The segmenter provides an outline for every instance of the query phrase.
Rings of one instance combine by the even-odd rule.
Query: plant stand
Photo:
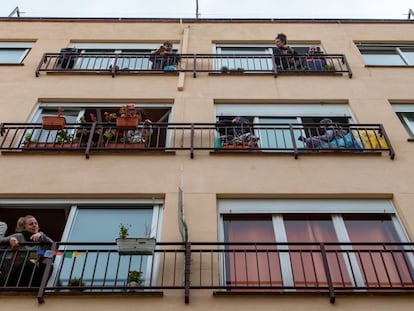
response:
[[[121,255],[153,255],[156,244],[156,238],[117,238],[116,240],[118,247],[118,253]]]
[[[66,124],[66,120],[64,117],[54,116],[43,116],[42,119],[42,128],[48,130],[63,130]]]
[[[117,117],[116,119],[116,123],[118,130],[135,130],[137,127],[139,123],[139,121],[138,117],[126,117],[128,118],[121,117]]]

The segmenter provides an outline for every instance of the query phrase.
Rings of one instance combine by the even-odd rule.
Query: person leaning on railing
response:
[[[35,217],[29,215],[19,218],[15,233],[6,237],[0,238],[0,245],[7,245],[17,250],[15,259],[11,258],[8,259],[10,262],[2,267],[3,282],[5,282],[5,275],[9,275],[7,283],[5,286],[14,286],[25,287],[29,286],[36,287],[40,286],[41,281],[46,267],[46,264],[48,259],[42,256],[46,250],[50,249],[53,240],[44,233],[40,231],[38,223]]]
[[[180,60],[180,55],[179,55],[173,51],[173,44],[169,41],[165,41],[159,48],[151,53],[150,60],[152,64],[151,70],[175,71],[178,64]]]

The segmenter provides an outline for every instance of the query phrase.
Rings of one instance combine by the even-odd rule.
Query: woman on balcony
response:
[[[35,217],[29,215],[19,218],[16,228],[16,233],[6,237],[0,238],[0,245],[8,245],[13,249],[18,248],[18,252],[13,252],[15,258],[5,259],[9,261],[9,265],[4,265],[2,270],[3,278],[2,282],[6,282],[6,276],[9,275],[8,282],[4,286],[33,287],[39,287],[45,270],[47,261],[48,259],[42,256],[46,250],[50,249],[53,240],[44,233],[40,231],[38,223]],[[21,243],[25,245],[20,245]]]
[[[287,37],[284,33],[279,33],[275,39],[275,47],[273,47],[273,54],[275,58],[277,69],[285,70],[289,70],[290,68],[294,69],[298,67],[301,67],[299,63],[300,63],[297,53],[293,48],[287,45]]]

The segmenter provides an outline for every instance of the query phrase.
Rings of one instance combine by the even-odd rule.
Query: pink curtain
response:
[[[304,243],[311,242],[338,242],[332,221],[330,215],[300,216],[293,216],[285,215],[284,219],[288,242]],[[295,286],[303,286],[307,287],[312,286],[328,286],[327,279],[319,246],[313,246],[300,245],[296,246],[288,246],[292,251],[290,256]],[[336,246],[326,246],[327,252],[327,257],[329,272],[334,286],[350,286],[351,284],[346,268],[344,259],[341,252],[335,252],[340,248]]]
[[[386,246],[380,245],[376,246],[364,245],[359,246],[355,245],[353,249],[358,251],[356,254],[366,287],[373,287],[413,286],[413,278],[411,269],[407,260],[407,253],[397,251],[404,249],[400,246]],[[344,215],[344,220],[351,242],[375,243],[382,242],[400,242],[390,217],[389,215]]]
[[[280,270],[279,255],[275,252],[276,247],[271,245],[267,246],[246,246],[242,245],[238,246],[229,246],[229,252],[227,258],[228,262],[227,279],[228,284],[234,286],[281,286],[282,283]],[[225,218],[225,226],[226,242],[275,242],[274,233],[271,216],[249,216],[248,219],[244,217],[230,216]],[[246,252],[243,250],[253,250],[251,249],[270,250],[262,252]]]

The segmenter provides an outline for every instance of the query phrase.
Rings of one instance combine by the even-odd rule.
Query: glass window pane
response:
[[[397,113],[398,116],[401,121],[408,132],[409,132],[410,136],[414,136],[414,112],[400,112],[402,113]]]
[[[314,285],[315,286],[328,286],[326,273],[321,255],[319,246],[306,245],[305,243],[319,242],[338,242],[335,230],[330,215],[315,215],[311,216],[295,215],[284,215],[284,221],[288,242],[304,243],[301,245],[288,247],[292,250],[301,250],[301,252],[292,252],[290,256],[293,274],[296,286]],[[335,252],[336,246],[326,246],[332,251],[327,253],[328,263],[332,281],[334,284],[339,286],[350,285],[350,279],[348,275],[345,262],[341,252]]]
[[[0,51],[0,63],[4,63],[15,64],[21,63],[26,51],[26,49],[7,49],[1,48]]]
[[[408,253],[398,251],[404,249],[400,246],[394,245],[354,245],[353,248],[358,251],[357,259],[361,269],[364,273],[364,281],[367,286],[400,286],[413,285],[414,277],[412,273],[413,271],[407,259]],[[400,242],[399,238],[392,221],[390,215],[344,215],[343,217],[351,242],[364,242],[362,243],[377,242]],[[366,252],[367,248],[371,252]],[[392,250],[392,252],[387,251],[385,250]]]
[[[403,49],[403,55],[408,62],[409,65],[414,65],[414,51],[410,51],[406,50],[405,52]]]
[[[402,58],[397,54],[367,54],[363,53],[362,56],[364,60],[367,65],[385,65],[389,66],[396,65],[405,65],[405,64]]]
[[[148,256],[119,256],[116,251],[108,252],[102,250],[108,250],[109,246],[84,245],[67,247],[61,262],[60,273],[57,281],[66,286],[69,279],[78,278],[82,275],[83,281],[88,285],[105,285],[109,286],[126,285],[126,278],[129,270],[134,270],[141,271],[145,273],[147,269]],[[153,212],[152,206],[145,208],[107,208],[103,209],[93,208],[79,208],[76,213],[68,238],[68,242],[112,242],[118,237],[119,227],[120,223],[131,225],[129,229],[129,237],[149,237],[151,231]],[[66,255],[80,249],[82,250],[71,256]],[[113,250],[117,249],[114,245]]]
[[[293,144],[292,140],[291,133],[287,124],[297,124],[298,122],[296,118],[259,118],[260,128],[259,132],[260,134],[260,140],[259,140],[261,148],[272,148],[289,149],[293,149]],[[301,130],[294,130],[294,135],[297,147],[302,148],[304,147],[304,143],[298,140],[298,138],[301,134]],[[273,124],[268,127],[262,126],[266,124]],[[279,126],[275,124],[285,124]]]
[[[282,283],[280,272],[280,264],[278,255],[274,252],[245,252],[246,249],[257,249],[261,246],[232,245],[228,247],[231,250],[226,257],[226,285],[233,286],[256,286],[260,285],[265,286],[280,286]],[[224,220],[225,242],[275,242],[272,220],[270,215],[251,215],[247,216],[225,216]],[[263,246],[262,248],[269,248],[269,246]]]
[[[253,58],[240,56],[233,58],[225,58],[221,59],[218,63],[218,68],[226,67],[230,70],[244,69],[250,71],[258,70],[256,71],[272,70],[273,67],[271,58]],[[221,47],[221,55],[262,55],[269,54],[269,49],[264,47],[260,48],[260,47],[254,48],[256,47]]]

